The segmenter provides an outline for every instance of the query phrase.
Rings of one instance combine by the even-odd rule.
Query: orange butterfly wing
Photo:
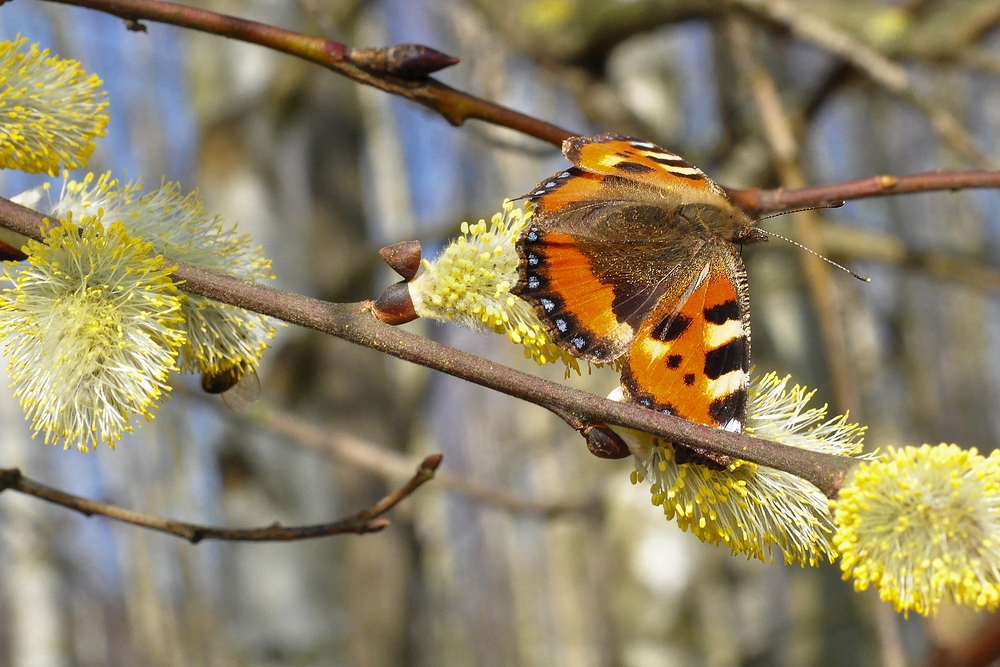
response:
[[[591,137],[572,137],[563,143],[563,155],[577,167],[592,173],[622,177],[647,184],[676,194],[688,203],[704,202],[718,205],[729,204],[728,199],[723,190],[702,171],[679,156],[651,143],[616,134],[604,134]]]
[[[532,304],[554,341],[578,357],[601,363],[623,355],[636,331],[670,284],[669,274],[689,259],[702,243],[695,227],[679,223],[658,189],[616,177],[593,174],[573,168],[540,184],[530,196],[536,210],[516,244],[520,258],[518,283],[512,291]]]
[[[749,299],[744,267],[734,247],[724,241],[706,246],[644,322],[630,346],[622,375],[622,384],[626,397],[633,402],[692,421],[741,433],[745,425],[749,375],[750,351]]]
[[[535,214],[518,241],[520,281],[513,291],[533,305],[556,343],[583,358],[602,362],[626,354],[621,385],[628,400],[693,421],[729,430],[742,431],[746,421],[750,355],[749,303],[745,269],[732,241],[753,243],[751,219],[729,201],[722,189],[697,168],[656,145],[616,134],[573,138],[564,142],[563,153],[575,166],[540,183],[529,195]]]

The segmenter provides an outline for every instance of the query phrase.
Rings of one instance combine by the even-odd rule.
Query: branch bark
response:
[[[728,190],[730,196],[747,209],[759,213],[774,212],[824,204],[840,200],[848,201],[865,198],[936,191],[1000,187],[1000,171],[988,170],[966,171],[935,171],[902,176],[880,175],[834,184],[788,189],[763,190],[759,189]]]
[[[330,523],[289,527],[282,526],[277,522],[269,526],[250,529],[238,529],[200,525],[168,519],[160,516],[133,511],[116,505],[82,498],[39,483],[24,476],[19,469],[0,469],[0,492],[7,490],[17,491],[67,508],[87,516],[102,515],[119,521],[181,537],[194,544],[207,539],[234,541],[292,541],[350,533],[359,534],[378,532],[389,525],[389,521],[381,516],[413,493],[423,484],[433,478],[442,458],[440,454],[435,454],[424,459],[417,471],[406,484],[387,495],[371,507],[352,516]]]
[[[126,21],[156,21],[264,46],[315,63],[352,80],[410,100],[433,110],[456,126],[471,118],[514,130],[557,146],[565,139],[577,133],[450,87],[426,76],[407,78],[397,74],[408,72],[405,66],[380,70],[372,67],[372,49],[358,49],[340,43],[226,15],[158,0],[46,0],[55,3],[85,7],[118,16]],[[785,190],[727,189],[730,197],[753,213],[761,214],[843,200],[927,191],[1000,186],[1000,171],[943,171],[900,177],[883,175],[840,184]],[[440,54],[429,59],[434,63],[458,62],[453,58]],[[748,8],[760,10],[762,0],[747,0]],[[414,53],[422,53],[429,47],[419,47]]]
[[[632,404],[616,402],[514,370],[385,324],[373,316],[371,301],[348,304],[330,303],[166,259],[169,264],[177,264],[173,277],[181,290],[267,315],[290,323],[309,328],[407,360],[539,405],[559,415],[567,414],[587,422],[611,424],[643,431],[677,443],[693,446],[789,472],[811,482],[829,497],[834,497],[848,470],[857,463],[854,459],[809,451],[701,425]],[[0,197],[0,225],[38,241],[47,218],[38,212]]]
[[[273,26],[179,4],[157,0],[48,0],[57,3],[84,7],[104,12],[134,23],[145,20],[169,24],[260,45],[310,61],[357,82],[403,97],[434,110],[455,126],[461,125],[468,119],[477,119],[513,129],[556,145],[575,134],[568,130],[457,90],[427,76],[432,71],[459,61],[421,45],[401,45],[388,49],[353,48],[331,40],[286,30]]]

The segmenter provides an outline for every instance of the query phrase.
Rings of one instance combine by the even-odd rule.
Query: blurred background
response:
[[[540,409],[312,331],[282,328],[259,373],[263,395],[248,419],[199,394],[197,378],[177,377],[174,400],[115,451],[65,452],[33,440],[10,392],[0,392],[0,467],[20,467],[26,475],[66,491],[181,520],[238,527],[323,522],[363,509],[410,475],[421,455],[442,451],[447,478],[430,482],[390,515],[392,526],[378,534],[279,544],[186,543],[178,539],[75,513],[9,492],[0,497],[0,664],[14,667],[238,665],[683,667],[950,664],[943,656],[979,641],[997,621],[947,608],[932,620],[898,617],[872,593],[856,594],[833,565],[810,569],[745,560],[681,532],[650,504],[648,487],[629,484],[630,462],[595,460],[577,434]],[[614,130],[652,140],[687,157],[727,187],[789,187],[943,168],[983,168],[1000,161],[1000,7],[991,0],[865,0],[720,3],[692,0],[213,0],[199,6],[365,47],[420,42],[461,58],[440,80],[583,134]],[[281,288],[333,301],[372,299],[395,278],[376,256],[379,246],[416,237],[430,257],[464,220],[479,220],[565,165],[554,147],[474,120],[456,129],[427,110],[267,49],[150,23],[142,34],[103,14],[30,0],[0,7],[0,37],[28,36],[104,78],[113,120],[89,168],[198,188],[208,206],[264,244]],[[816,400],[869,425],[868,448],[947,441],[989,452],[1000,442],[1000,272],[1000,198],[995,190],[857,200],[838,210],[772,219],[765,226],[797,238],[872,277],[865,285],[840,272],[811,269],[800,250],[778,241],[748,248],[755,366],[818,389]],[[418,321],[406,327],[464,350],[563,382],[562,367],[537,368],[504,339]],[[605,368],[564,381],[602,395],[618,383]],[[47,179],[3,172],[0,193],[8,197]]]

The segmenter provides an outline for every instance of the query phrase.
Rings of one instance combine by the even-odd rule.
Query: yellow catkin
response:
[[[842,554],[841,565],[845,578],[852,578],[858,591],[874,586],[883,600],[891,601],[897,611],[926,615],[935,612],[942,600],[993,611],[1000,607],[1000,453],[995,451],[985,458],[974,449],[965,450],[953,444],[890,449],[876,460],[860,464],[840,492],[835,511],[837,530],[834,542]]]
[[[19,36],[14,40],[0,43],[0,167],[17,169],[32,173],[58,174],[61,168],[72,169],[85,165],[95,147],[95,138],[104,136],[109,117],[101,80],[95,75],[88,75],[76,61],[51,56],[36,43],[26,49],[27,40]]]

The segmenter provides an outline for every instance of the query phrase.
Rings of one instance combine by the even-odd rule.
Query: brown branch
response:
[[[417,471],[406,484],[387,495],[371,507],[352,516],[331,523],[289,527],[281,526],[278,522],[266,527],[247,529],[236,529],[199,525],[168,519],[155,515],[133,511],[119,506],[83,498],[44,485],[23,476],[19,469],[0,469],[0,492],[11,490],[33,496],[89,516],[96,514],[127,523],[181,537],[194,544],[207,539],[234,541],[293,541],[349,533],[362,534],[380,531],[389,525],[389,521],[381,516],[409,496],[426,482],[433,478],[442,458],[440,454],[434,454],[424,459]]]
[[[459,61],[421,45],[401,45],[387,49],[353,48],[331,40],[286,30],[273,26],[183,5],[157,0],[48,0],[57,3],[84,7],[104,12],[129,21],[156,21],[264,46],[315,63],[352,80],[405,98],[434,110],[455,126],[461,125],[468,119],[476,119],[512,129],[556,145],[575,134],[568,130],[452,88],[425,75]]]
[[[977,171],[936,171],[902,176],[880,175],[834,184],[788,189],[762,190],[758,189],[728,190],[731,197],[740,204],[750,210],[759,213],[773,212],[823,204],[841,200],[847,201],[866,198],[936,191],[1000,187],[1000,171],[981,170]]]
[[[313,62],[355,81],[414,101],[439,113],[453,124],[458,125],[471,118],[514,130],[558,146],[564,139],[577,133],[449,87],[435,80],[424,77],[410,79],[363,69],[363,59],[355,61],[357,50],[340,43],[271,26],[181,5],[153,0],[47,0],[51,2],[92,8],[129,20],[151,20],[218,35],[267,47]],[[787,190],[727,189],[733,199],[754,213],[772,212],[833,201],[937,190],[1000,186],[1000,171],[950,171],[901,177],[881,176],[839,184]],[[888,61],[894,69],[900,66]]]
[[[632,404],[616,402],[506,367],[385,324],[371,314],[372,303],[335,304],[284,291],[167,259],[167,263],[178,265],[173,277],[182,290],[332,335],[536,404],[559,414],[570,414],[590,422],[617,425],[649,433],[683,445],[693,446],[789,472],[812,483],[828,496],[834,497],[847,472],[856,462],[851,458],[814,452],[701,425]],[[0,197],[0,225],[32,239],[39,239],[47,218],[42,214]]]
[[[868,232],[846,225],[826,222],[818,228],[826,255],[839,261],[873,260],[896,265],[908,270],[919,271],[943,280],[952,281],[976,289],[992,292],[1000,292],[1000,272],[984,263],[980,257],[931,251],[920,251],[907,248],[901,239],[893,235]],[[777,249],[776,245],[769,249]]]

